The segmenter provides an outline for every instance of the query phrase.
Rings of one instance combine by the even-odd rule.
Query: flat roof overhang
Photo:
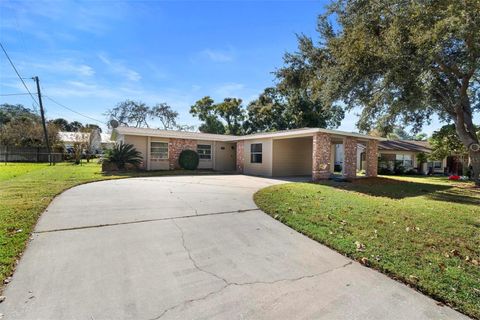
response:
[[[234,143],[240,141],[262,139],[283,139],[307,137],[312,137],[316,133],[323,133],[331,135],[335,139],[342,139],[345,137],[353,137],[360,141],[376,140],[381,141],[388,140],[384,138],[371,136],[357,133],[335,130],[316,128],[304,128],[287,130],[272,132],[251,134],[243,136],[237,136],[191,132],[168,130],[164,130],[145,128],[119,127],[113,130],[112,134],[115,132],[122,135],[145,136],[168,138],[174,138],[200,140],[204,140],[228,142]]]
[[[281,139],[297,138],[308,137],[313,137],[314,134],[319,132],[324,133],[331,135],[335,139],[342,139],[346,137],[353,137],[360,141],[364,141],[373,140],[383,141],[387,140],[386,138],[376,137],[371,136],[362,134],[343,131],[315,128],[307,128],[303,129],[299,129],[280,131],[268,133],[261,133],[235,137],[230,140],[231,142],[249,140],[264,139],[268,139],[270,138],[274,140]]]

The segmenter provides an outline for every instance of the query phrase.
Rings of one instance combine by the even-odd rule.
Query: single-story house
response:
[[[428,156],[432,151],[428,141],[398,140],[391,140],[387,141],[383,141],[379,146],[379,152],[381,164],[385,163],[385,165],[392,165],[396,162],[403,166],[406,170],[417,169],[422,173],[429,173],[427,172],[443,174],[446,170],[447,164],[447,159],[437,160],[430,160],[426,163],[420,164],[418,161],[418,154],[423,153]]]
[[[468,156],[456,155],[452,155],[440,160],[429,160],[421,165],[418,160],[418,154],[423,153],[428,156],[432,153],[432,149],[428,141],[400,140],[384,140],[379,142],[378,148],[379,160],[379,164],[380,168],[385,168],[392,172],[396,163],[405,168],[406,171],[413,170],[425,174],[431,173],[436,174],[456,174],[460,175],[464,174],[464,169],[468,169]],[[357,166],[358,170],[365,170],[365,146],[360,143],[357,147]],[[334,162],[336,169],[342,168],[344,155],[343,145],[336,145]]]
[[[431,170],[432,173],[442,174],[447,171],[447,158],[440,160],[430,160],[420,166],[417,157],[419,153],[424,153],[428,156],[432,151],[428,141],[398,140],[385,140],[379,142],[378,149],[380,167],[384,167],[392,171],[396,163],[404,167],[407,171],[412,169],[416,170],[419,169],[422,173],[426,174]],[[357,145],[357,167],[360,171],[365,169],[365,149],[363,145]],[[340,168],[343,166],[343,145],[337,145],[335,152],[335,165]]]
[[[197,151],[200,159],[199,168],[221,171],[235,171],[249,175],[270,176],[290,176],[311,175],[313,180],[326,179],[332,175],[334,170],[334,157],[336,145],[343,144],[345,152],[342,175],[348,178],[356,178],[357,170],[357,145],[365,146],[365,159],[364,163],[367,176],[377,176],[378,142],[385,139],[362,134],[315,128],[306,128],[265,133],[259,133],[241,136],[225,135],[192,132],[126,127],[120,126],[112,130],[112,140],[125,143],[131,144],[142,153],[143,160],[142,167],[147,170],[170,170],[179,168],[178,158],[182,150],[189,149]]]
[[[407,170],[413,169],[425,174],[429,173],[438,174],[457,174],[462,175],[464,170],[468,167],[468,157],[464,157],[459,155],[453,155],[437,160],[429,160],[426,163],[420,164],[418,160],[418,156],[421,152],[427,155],[431,155],[432,149],[428,141],[400,140],[388,140],[379,142],[379,156],[380,166],[392,166],[395,162],[399,163]],[[362,168],[362,162],[358,167]],[[365,156],[360,155],[360,159]]]
[[[112,148],[115,142],[111,140],[111,134],[103,133],[95,130],[90,133],[88,132],[70,132],[60,131],[58,134],[59,139],[62,143],[66,151],[69,152],[73,150],[74,144],[78,143],[87,144],[89,145],[91,153],[95,154],[102,153],[106,149]]]

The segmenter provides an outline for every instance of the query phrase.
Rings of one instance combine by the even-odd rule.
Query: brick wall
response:
[[[242,173],[243,173],[244,169],[244,160],[245,162],[244,156],[245,152],[244,151],[244,141],[238,141],[236,144],[236,168],[237,172]]]
[[[312,162],[312,180],[317,181],[323,179],[328,179],[331,174],[330,166],[331,168],[331,144],[330,135],[323,133],[316,133],[313,135]]]
[[[169,169],[172,170],[176,169],[180,169],[179,161],[178,161],[181,151],[189,149],[192,150],[196,151],[197,147],[197,142],[196,140],[186,139],[181,139],[171,138],[169,142]]]
[[[357,140],[352,137],[345,137],[344,142],[344,154],[343,173],[344,177],[351,179],[356,178],[357,164],[356,158],[357,156]]]
[[[366,176],[369,177],[376,177],[378,172],[378,141],[376,140],[370,140],[367,142],[366,153]]]

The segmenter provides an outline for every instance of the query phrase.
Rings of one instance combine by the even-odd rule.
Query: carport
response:
[[[377,175],[378,153],[378,142],[381,138],[365,135],[340,131],[314,128],[305,128],[301,129],[281,131],[271,133],[263,133],[250,135],[237,138],[237,171],[245,174],[263,176],[292,176],[311,175],[313,180],[329,179],[333,175],[334,167],[335,146],[342,143],[344,150],[344,163],[341,175],[346,178],[352,179],[357,177],[357,157],[361,157],[358,151],[358,145],[364,144],[366,155],[366,176],[372,177]]]

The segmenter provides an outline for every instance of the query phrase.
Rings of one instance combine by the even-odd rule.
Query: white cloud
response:
[[[45,90],[45,94],[50,95],[53,97],[76,98],[100,98],[113,99],[119,96],[119,91],[113,88],[105,87],[96,83],[85,82],[79,81],[67,81],[63,83],[49,84],[48,82],[44,86]]]
[[[2,27],[7,28],[17,28],[18,24],[23,27],[25,32],[33,35],[42,37],[46,36],[53,37],[62,34],[55,31],[41,29],[44,27],[35,21],[43,19],[48,19],[52,23],[61,23],[68,28],[75,29],[93,34],[102,34],[111,29],[111,22],[123,19],[125,15],[131,12],[129,3],[119,2],[84,2],[58,1],[22,1],[9,3],[5,2],[1,3],[5,10],[9,11],[11,16],[14,16],[16,21],[11,20],[4,23],[2,22]]]
[[[244,89],[245,89],[245,85],[240,83],[226,83],[214,88],[213,92],[215,96],[223,97],[241,97]]]
[[[46,62],[44,63],[34,63],[28,64],[32,67],[48,71],[55,74],[59,73],[63,73],[70,74],[78,76],[87,77],[93,76],[95,74],[95,70],[89,65],[80,63],[76,63],[70,59],[62,59],[64,60]]]
[[[101,61],[107,66],[109,67],[110,71],[127,79],[131,81],[138,81],[142,78],[140,74],[134,70],[127,67],[122,61],[110,59],[107,55],[103,54],[99,54],[98,56]]]
[[[234,56],[232,48],[227,51],[220,50],[206,49],[202,51],[201,50],[200,55],[201,57],[206,58],[212,61],[217,62],[229,62],[234,60]]]

